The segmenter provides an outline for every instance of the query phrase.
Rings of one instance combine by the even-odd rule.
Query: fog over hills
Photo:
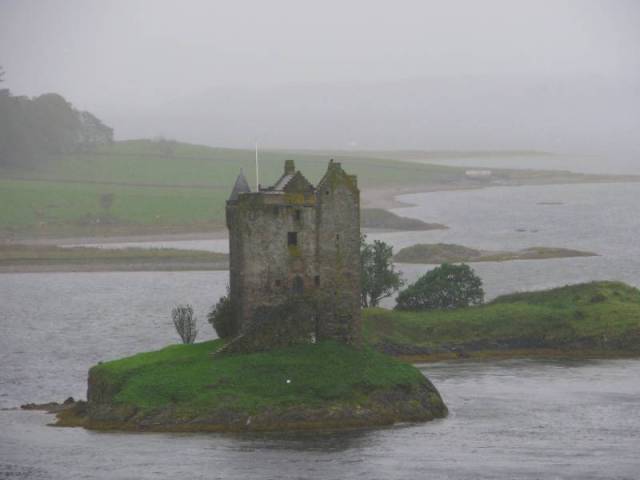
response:
[[[593,76],[566,78],[507,76],[451,76],[389,82],[301,83],[270,87],[229,87],[213,88],[199,94],[170,99],[147,110],[134,112],[105,112],[106,119],[119,127],[120,137],[145,137],[162,135],[196,143],[245,147],[257,141],[265,147],[371,149],[520,149],[533,148],[558,152],[632,152],[638,148],[637,134],[640,130],[640,82],[615,80]]]
[[[266,147],[338,149],[530,149],[565,152],[638,154],[640,123],[640,3],[636,0],[520,0],[448,0],[362,0],[310,2],[295,0],[215,0],[109,0],[0,0],[0,64],[6,72],[4,84],[15,95],[35,96],[49,91],[61,94],[80,110],[89,110],[114,128],[116,139],[161,136],[216,146],[251,147],[255,141]]]

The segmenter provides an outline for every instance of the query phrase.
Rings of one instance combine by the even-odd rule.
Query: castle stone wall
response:
[[[319,337],[336,339],[348,343],[359,343],[361,326],[360,319],[360,296],[361,292],[360,263],[360,242],[359,193],[356,188],[338,179],[332,179],[319,187],[317,192],[318,204],[317,214],[318,260],[320,275],[320,286],[318,312]]]

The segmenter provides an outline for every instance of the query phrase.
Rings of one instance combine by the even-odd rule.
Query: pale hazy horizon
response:
[[[160,136],[216,146],[243,147],[258,141],[266,147],[360,149],[532,149],[563,152],[610,152],[635,155],[639,151],[640,105],[640,3],[632,1],[569,1],[401,2],[327,1],[319,3],[276,0],[272,2],[66,1],[0,0],[0,63],[6,71],[4,86],[17,95],[62,94],[79,109],[88,109],[114,128],[117,139]]]

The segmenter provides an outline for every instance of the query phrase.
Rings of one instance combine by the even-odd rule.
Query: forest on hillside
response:
[[[54,93],[48,93],[35,97],[13,96],[8,88],[0,88],[0,166],[11,166],[42,163],[52,156],[90,149],[113,142],[113,130],[90,112],[77,110],[61,95]],[[3,80],[4,72],[0,66],[0,84]]]

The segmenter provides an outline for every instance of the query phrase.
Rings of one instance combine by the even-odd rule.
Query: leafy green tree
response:
[[[79,136],[79,143],[77,147],[82,150],[91,150],[100,145],[108,145],[113,143],[113,129],[107,126],[99,119],[89,112],[85,111],[82,111],[77,113],[81,124]]]
[[[23,96],[12,96],[7,89],[1,89],[0,94],[0,165],[10,165],[45,162],[57,155],[66,154],[83,149],[90,149],[100,145],[105,145],[113,142],[113,130],[88,112],[79,112],[59,94],[50,93],[31,98]]]
[[[377,240],[372,243],[366,243],[366,236],[362,235],[361,238],[361,305],[363,308],[370,307],[376,307],[383,298],[391,297],[403,284],[400,272],[396,271],[393,262],[393,247],[381,241]]]
[[[229,288],[227,288],[227,294],[220,298],[216,305],[213,306],[207,317],[208,322],[210,323],[215,330],[219,338],[224,339],[232,337],[236,334],[234,324],[234,312],[232,304],[230,300],[229,292]]]
[[[447,309],[465,307],[476,304],[481,304],[484,299],[484,291],[482,287],[482,281],[467,264],[455,265],[445,263],[425,274],[398,295],[395,309],[403,310]]]

